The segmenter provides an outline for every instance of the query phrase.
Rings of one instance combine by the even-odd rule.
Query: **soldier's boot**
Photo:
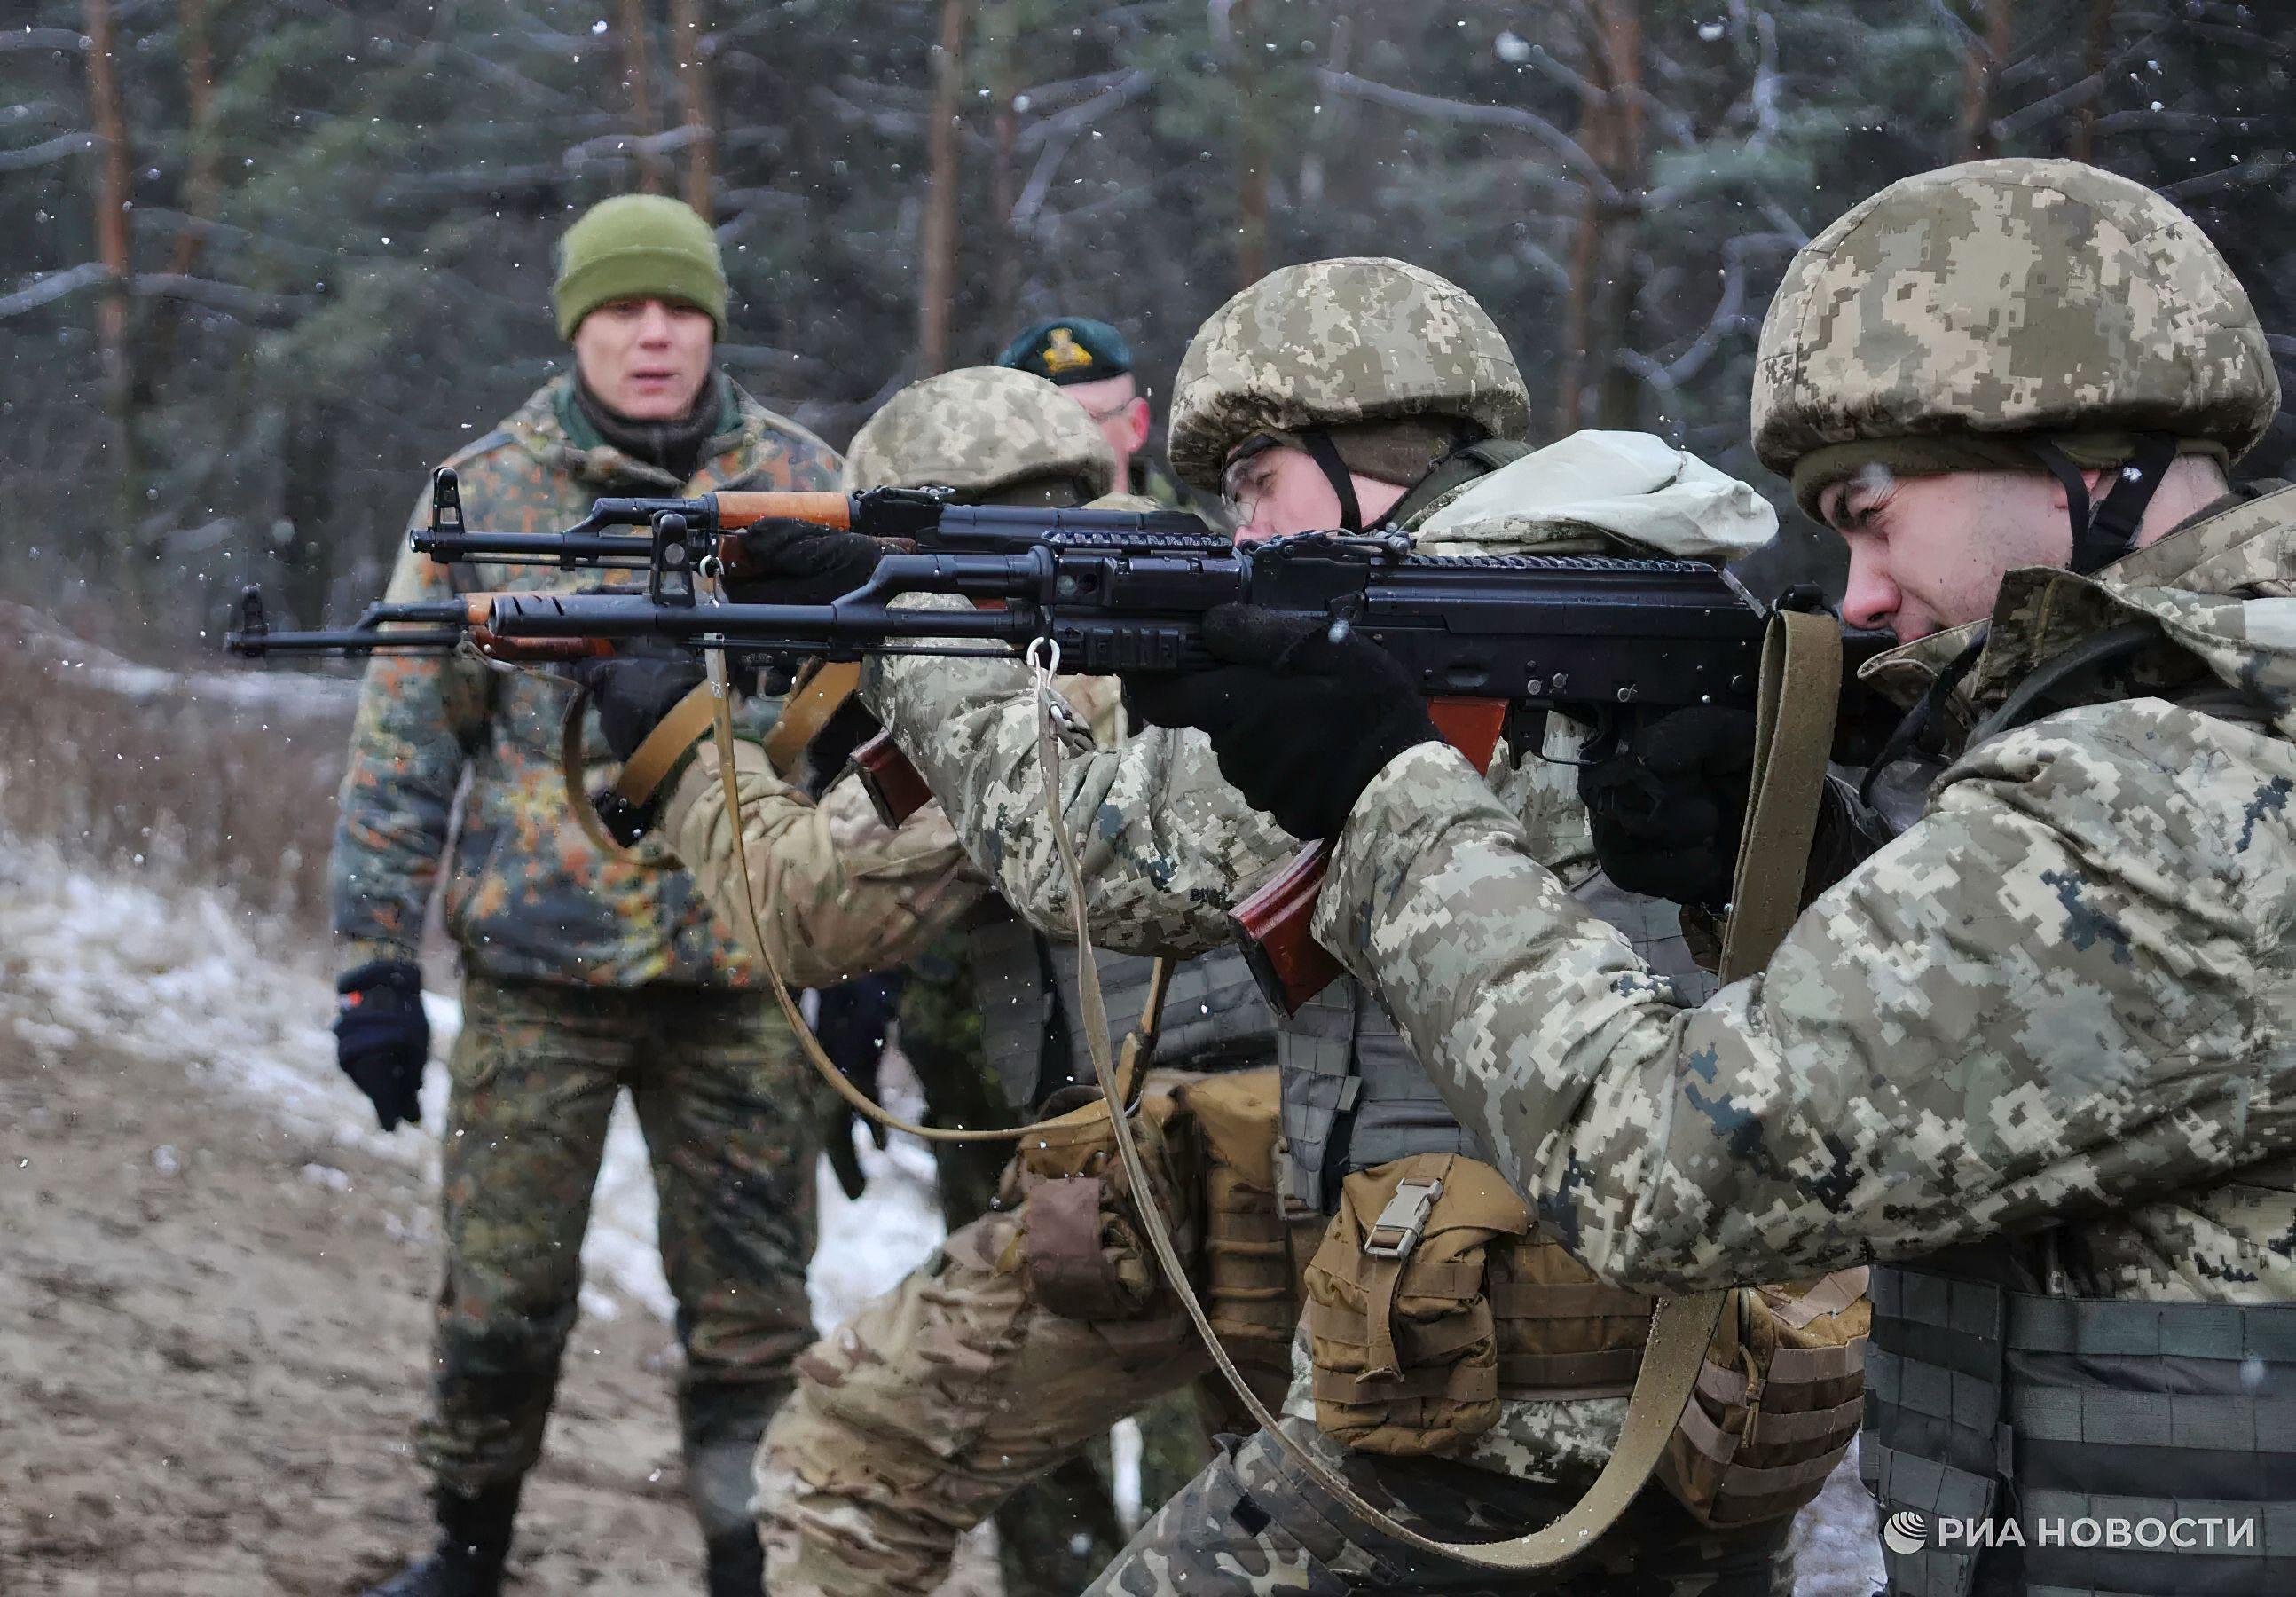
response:
[[[364,1597],[499,1597],[522,1483],[515,1481],[466,1496],[442,1488],[433,1495],[439,1536],[434,1550],[391,1579],[368,1591]]]
[[[707,1597],[762,1597],[765,1591],[765,1555],[759,1537],[754,1525],[710,1538],[707,1544]]]

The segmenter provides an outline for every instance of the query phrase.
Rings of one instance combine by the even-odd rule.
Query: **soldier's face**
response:
[[[1303,449],[1281,444],[1246,456],[1229,466],[1223,480],[1223,495],[1239,523],[1234,537],[1239,545],[1286,535],[1338,528],[1342,514],[1336,490],[1319,465]],[[1404,495],[1402,487],[1356,474],[1351,479],[1365,525],[1374,524]]]
[[[1891,630],[1902,643],[1989,617],[2002,577],[2011,569],[2031,565],[2064,565],[2070,556],[2070,530],[2052,479],[2037,473],[1973,471],[1901,477],[1871,466],[1857,477],[1825,488],[1819,499],[1820,513],[1849,546],[1849,575],[1841,608],[1843,618],[1856,627]]]
[[[1128,373],[1091,381],[1069,384],[1062,390],[1082,406],[1098,427],[1117,457],[1119,469],[1118,491],[1124,491],[1123,477],[1132,456],[1145,445],[1151,424],[1150,406],[1138,394],[1135,379]]]
[[[690,412],[708,376],[714,341],[714,323],[706,311],[660,299],[614,300],[587,314],[576,330],[572,342],[580,374],[594,394],[615,412],[636,421],[672,421]]]

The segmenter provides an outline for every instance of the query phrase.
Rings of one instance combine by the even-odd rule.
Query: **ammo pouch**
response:
[[[1265,1373],[1272,1406],[1280,1403],[1291,1373],[1291,1348],[1300,1314],[1299,1266],[1277,1195],[1274,1151],[1277,1133],[1279,1078],[1273,1068],[1206,1077],[1183,1085],[1175,1092],[1193,1131],[1202,1192],[1203,1264],[1201,1301],[1222,1344],[1258,1388]]]
[[[1628,1396],[1639,1372],[1654,1301],[1648,1296],[1602,1284],[1558,1244],[1538,1235],[1521,1200],[1488,1165],[1457,1154],[1420,1154],[1347,1176],[1340,1207],[1306,1275],[1317,1426],[1351,1449],[1393,1455],[1452,1454],[1496,1422],[1502,1400],[1558,1401]],[[1815,1496],[1855,1437],[1862,1416],[1864,1355],[1871,1314],[1862,1269],[1782,1286],[1737,1289],[1708,1350],[1693,1396],[1669,1441],[1657,1477],[1701,1523],[1723,1528],[1788,1516]]]
[[[1709,1348],[1694,1389],[1656,1473],[1662,1485],[1704,1525],[1725,1528],[1790,1515],[1815,1497],[1857,1435],[1864,1413],[1864,1364],[1873,1308],[1866,1296],[1867,1271],[1860,1267],[1784,1285],[1742,1288],[1734,1292]]]
[[[1451,1454],[1496,1422],[1499,1411],[1499,1351],[1492,1306],[1485,1289],[1489,1245],[1523,1237],[1531,1228],[1528,1208],[1490,1167],[1453,1153],[1411,1155],[1344,1178],[1338,1208],[1305,1275],[1316,1420],[1321,1429],[1351,1449],[1398,1456]]]
[[[1022,1140],[1000,1195],[1021,1206],[1021,1254],[1039,1301],[1054,1314],[1082,1321],[1121,1321],[1173,1310],[1137,1221],[1104,1100],[1096,1097],[1080,1107],[1042,1121]],[[1194,1189],[1193,1151],[1175,1122],[1178,1103],[1170,1088],[1152,1085],[1139,1098],[1133,1126],[1162,1212],[1184,1256],[1196,1248],[1196,1216],[1182,1195]]]

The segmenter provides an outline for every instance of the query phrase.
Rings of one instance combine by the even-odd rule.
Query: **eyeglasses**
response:
[[[1267,494],[1274,464],[1269,454],[1278,440],[1262,434],[1241,446],[1223,471],[1221,484],[1222,498],[1241,520],[1248,521],[1258,500]]]

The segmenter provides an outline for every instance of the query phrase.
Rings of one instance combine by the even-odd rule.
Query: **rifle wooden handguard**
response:
[[[844,493],[816,491],[720,491],[714,495],[718,528],[731,531],[749,527],[760,520],[780,519],[804,520],[830,528],[849,529],[851,522],[851,498]]]

